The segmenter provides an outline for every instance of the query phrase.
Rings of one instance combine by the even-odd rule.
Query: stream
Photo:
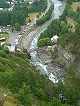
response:
[[[33,38],[29,48],[29,50],[32,50],[32,52],[30,52],[31,58],[31,63],[35,66],[36,66],[38,70],[40,70],[41,73],[48,76],[49,77],[49,81],[50,79],[53,83],[57,83],[58,81],[57,77],[51,73],[50,74],[48,69],[47,71],[47,65],[43,64],[43,63],[39,58],[36,50],[38,47],[37,48],[37,43],[41,33],[45,31],[47,29],[48,25],[50,25],[51,22],[55,19],[59,19],[59,18],[62,14],[64,10],[65,6],[65,2],[60,1],[56,0],[52,0],[52,2],[54,5],[54,9],[52,13],[51,19],[44,24],[38,28],[38,29],[35,33],[35,37]]]

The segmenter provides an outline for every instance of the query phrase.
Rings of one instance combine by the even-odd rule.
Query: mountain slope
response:
[[[7,95],[6,100],[7,102],[5,103],[9,104],[11,103],[8,103],[10,99],[10,102],[15,100],[18,105],[20,106],[22,104],[24,106],[53,106],[53,103],[56,106],[68,106],[66,105],[61,104],[61,102],[55,98],[56,92],[54,85],[54,84],[49,81],[46,77],[47,76],[40,75],[37,69],[36,71],[35,69],[29,62],[28,55],[27,55],[24,53],[17,53],[13,54],[9,53],[7,49],[0,48],[0,94],[1,94],[4,96],[1,97],[5,98],[4,95],[5,95]],[[17,104],[13,105],[13,106],[17,106],[15,105]],[[55,104],[58,103],[58,105]],[[0,102],[2,102],[1,100]]]

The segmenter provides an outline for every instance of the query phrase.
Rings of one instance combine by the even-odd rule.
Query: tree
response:
[[[20,31],[21,28],[19,23],[15,23],[15,27],[16,31]]]

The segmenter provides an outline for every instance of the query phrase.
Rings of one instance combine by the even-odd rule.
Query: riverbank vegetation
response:
[[[36,21],[36,25],[41,25],[50,19],[52,14],[53,8],[54,7],[50,7],[50,8],[46,14],[41,17],[41,18]]]

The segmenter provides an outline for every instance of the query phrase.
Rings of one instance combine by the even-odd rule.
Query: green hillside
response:
[[[49,106],[53,106],[54,103],[54,106],[68,106],[66,105],[62,105],[60,101],[56,99],[55,98],[56,93],[55,89],[54,84],[49,81],[45,76],[39,74],[38,70],[35,70],[35,69],[30,63],[27,55],[22,53],[17,53],[13,54],[9,53],[7,49],[0,48],[0,97],[1,99],[1,94],[4,95],[4,94],[8,96],[6,97],[4,105],[5,106],[5,104],[9,106],[16,106],[18,104],[20,106]],[[13,101],[17,101],[14,103],[13,105]],[[12,105],[11,105],[11,101],[12,101]],[[1,100],[0,103],[2,102]]]

